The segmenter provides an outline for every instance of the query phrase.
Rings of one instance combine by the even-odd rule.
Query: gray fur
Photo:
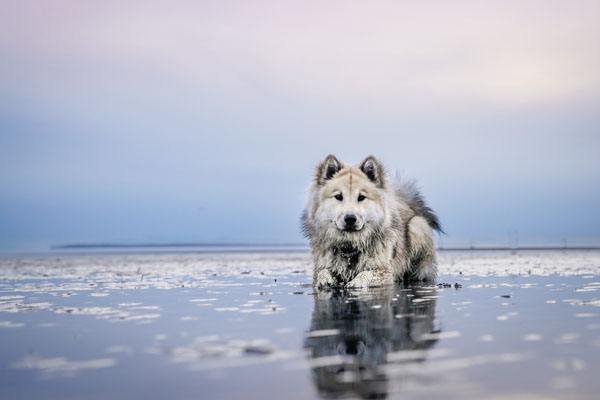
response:
[[[397,195],[403,199],[416,214],[424,217],[432,229],[440,233],[444,233],[439,219],[435,213],[427,204],[423,196],[417,186],[415,181],[402,181],[398,180],[396,183],[396,189]]]
[[[318,165],[314,180],[309,190],[309,196],[302,218],[303,232],[310,241],[314,262],[314,284],[319,287],[330,286],[349,286],[354,287],[379,286],[403,280],[434,280],[437,270],[432,230],[442,231],[439,222],[413,183],[397,184],[392,188],[388,186],[384,166],[371,155],[357,166],[345,165],[330,155]],[[344,225],[344,213],[351,213],[358,216],[360,228],[348,231]],[[367,200],[359,201],[356,196],[359,192],[367,195]]]
[[[385,188],[387,181],[386,176],[386,172],[384,166],[373,156],[368,156],[360,165],[360,169],[369,179],[372,182],[379,188]]]
[[[342,169],[343,165],[335,156],[330,154],[317,166],[315,175],[315,179],[318,184],[324,184],[328,180],[332,178],[337,172]]]

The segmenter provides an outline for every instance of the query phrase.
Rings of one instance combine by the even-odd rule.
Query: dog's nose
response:
[[[352,227],[356,224],[357,220],[357,218],[356,216],[352,214],[349,214],[344,217],[344,219],[345,225],[348,227]]]

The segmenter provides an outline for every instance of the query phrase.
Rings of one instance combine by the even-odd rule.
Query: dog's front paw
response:
[[[432,283],[435,281],[437,274],[437,267],[435,264],[431,263],[431,264],[423,266],[415,273],[417,280],[424,282]]]
[[[327,288],[335,285],[336,281],[328,270],[322,270],[317,273],[315,277],[314,284],[317,288]]]
[[[372,271],[362,271],[353,279],[349,283],[348,281],[347,287],[354,288],[364,288],[377,286],[381,286],[382,284]]]

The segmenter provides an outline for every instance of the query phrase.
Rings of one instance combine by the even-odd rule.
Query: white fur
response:
[[[415,201],[399,188],[390,188],[382,166],[375,158],[369,157],[359,166],[345,166],[331,155],[318,166],[314,182],[309,189],[309,196],[303,216],[304,231],[310,241],[315,265],[314,282],[315,286],[348,286],[355,287],[378,286],[405,279],[431,280],[435,278],[437,270],[431,224],[439,229],[435,215],[426,205],[413,185],[409,188]],[[344,220],[349,215],[356,217],[356,224],[348,226]]]

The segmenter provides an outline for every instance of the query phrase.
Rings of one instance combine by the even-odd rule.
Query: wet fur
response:
[[[308,201],[302,216],[302,225],[304,233],[310,242],[314,261],[314,286],[348,286],[355,287],[378,286],[404,280],[434,280],[437,272],[433,230],[442,231],[439,220],[412,182],[405,183],[399,182],[389,183],[384,167],[376,158],[370,156],[357,166],[345,165],[331,154],[317,166],[313,182],[309,189]],[[339,228],[343,223],[343,216],[348,213],[356,214],[362,229],[350,233]],[[344,193],[345,202],[336,202],[331,194]],[[355,200],[358,192],[367,194],[367,200],[360,203]]]

